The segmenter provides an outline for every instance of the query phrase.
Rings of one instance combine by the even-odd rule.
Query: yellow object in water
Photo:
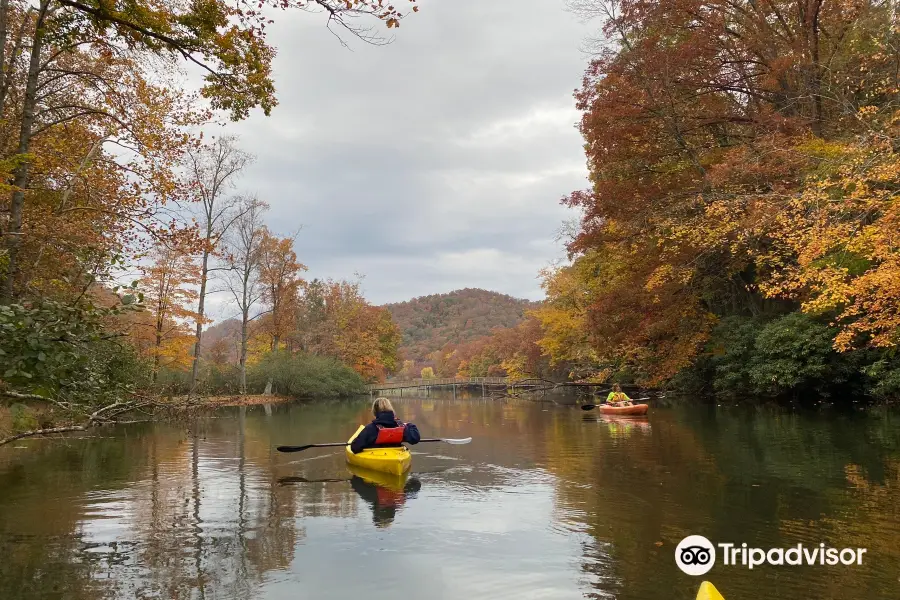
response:
[[[707,581],[702,582],[695,600],[724,600],[724,598],[718,591],[713,584]]]
[[[381,471],[376,471],[358,466],[358,465],[348,462],[347,467],[350,473],[362,479],[368,483],[381,487],[393,492],[403,492],[409,475],[408,471],[404,473],[400,474],[389,473]]]
[[[345,449],[347,462],[352,465],[371,470],[400,475],[408,471],[411,465],[411,455],[406,447],[366,448],[356,455],[352,452],[349,445],[360,433],[365,428],[362,424],[349,440]]]

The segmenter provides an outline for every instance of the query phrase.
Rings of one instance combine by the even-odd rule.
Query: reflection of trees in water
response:
[[[895,540],[900,531],[900,507],[895,500],[900,483],[900,459],[896,455],[900,440],[897,429],[871,419],[837,424],[820,416],[797,416],[759,410],[749,413],[735,411],[657,413],[652,428],[633,430],[624,438],[619,429],[580,420],[546,431],[546,467],[557,477],[555,519],[589,534],[591,540],[583,546],[582,569],[593,590],[589,597],[646,600],[693,598],[697,586],[678,572],[673,559],[674,546],[686,535],[699,532],[719,541],[744,541],[762,547],[784,547],[802,542],[814,546],[823,541],[832,545],[875,548],[872,566],[829,570],[826,577],[811,577],[801,568],[779,570],[780,597],[857,597],[862,590],[874,591],[897,583],[879,572],[900,559]],[[739,598],[771,598],[773,591],[760,592],[760,572],[735,569],[719,574],[716,583]]]
[[[266,434],[247,433],[254,425],[241,413],[236,420],[218,419],[194,424],[186,437],[169,426],[149,427],[149,435],[122,440],[88,439],[56,447],[14,482],[16,469],[0,471],[0,509],[7,517],[0,524],[16,523],[15,538],[0,529],[0,548],[6,564],[0,565],[0,597],[34,598],[61,597],[76,599],[154,597],[168,598],[205,597],[250,598],[267,571],[289,568],[301,532],[296,525],[298,497],[275,482],[271,449]],[[6,498],[3,489],[14,489],[19,495]],[[104,490],[102,498],[92,498],[92,489]]]
[[[137,560],[151,575],[136,573],[118,573],[113,576],[134,580],[142,594],[158,594],[164,597],[190,597],[194,592],[202,598],[222,596],[248,599],[267,571],[287,568],[291,561],[298,534],[294,526],[295,507],[293,498],[272,483],[268,468],[269,456],[253,456],[253,447],[247,444],[245,412],[241,409],[234,431],[194,428],[189,439],[189,450],[181,454],[175,464],[162,464],[166,471],[163,477],[159,476],[160,465],[155,466],[150,501],[151,520],[133,522],[136,536],[144,540]],[[135,513],[139,515],[145,512],[139,508]]]

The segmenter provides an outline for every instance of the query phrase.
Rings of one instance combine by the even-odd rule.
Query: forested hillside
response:
[[[456,344],[471,341],[490,334],[493,329],[513,327],[525,319],[525,311],[538,307],[537,303],[486,290],[468,288],[447,293],[420,297],[404,302],[385,305],[402,332],[401,350],[407,360],[424,361],[428,355],[450,343]]]

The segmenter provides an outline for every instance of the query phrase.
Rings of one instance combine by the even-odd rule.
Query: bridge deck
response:
[[[367,385],[369,391],[377,391],[416,388],[423,388],[453,386],[459,387],[478,386],[507,386],[513,383],[508,377],[473,377],[471,378],[442,378],[420,379],[401,381],[393,381]]]

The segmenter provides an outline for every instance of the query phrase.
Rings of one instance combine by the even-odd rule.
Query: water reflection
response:
[[[415,498],[422,486],[420,480],[416,477],[410,477],[408,471],[402,475],[395,475],[371,470],[348,464],[348,468],[353,475],[351,485],[353,490],[371,507],[373,523],[376,527],[383,528],[389,527],[393,522],[398,512],[402,510],[407,500]]]
[[[274,445],[338,441],[368,418],[368,400],[229,409],[185,426],[157,423],[103,431],[102,436],[28,442],[29,450],[0,450],[0,598],[96,598],[391,598],[415,595],[438,598],[477,597],[615,598],[619,600],[675,600],[693,598],[697,582],[677,571],[672,555],[676,543],[690,532],[767,548],[803,544],[867,547],[869,562],[854,568],[713,569],[709,577],[729,600],[900,598],[898,535],[900,531],[900,424],[891,412],[856,418],[759,410],[658,409],[643,419],[584,415],[578,408],[536,403],[405,398],[395,400],[427,436],[474,437],[469,446],[424,445],[413,447],[413,473],[403,479],[346,466],[343,449],[312,449],[296,456],[276,453]]]

